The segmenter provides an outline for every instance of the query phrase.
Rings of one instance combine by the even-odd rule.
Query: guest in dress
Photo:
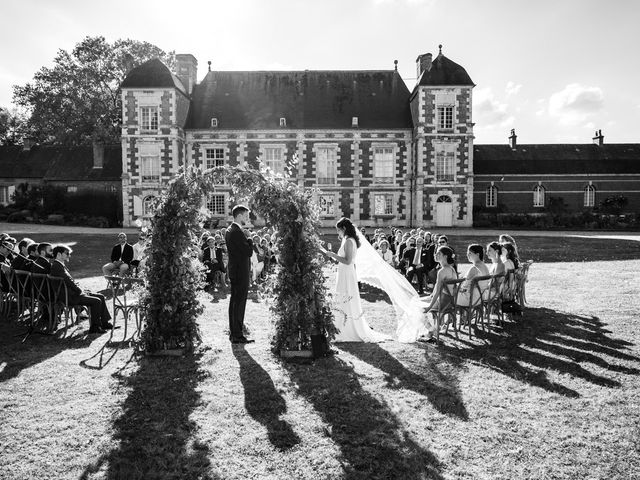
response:
[[[482,295],[476,297],[475,292],[471,292],[471,281],[478,276],[487,276],[490,274],[487,266],[484,262],[484,249],[481,245],[473,244],[468,246],[467,257],[472,264],[466,275],[465,280],[460,287],[457,300],[457,304],[461,306],[467,306],[471,304],[471,297],[473,296],[474,305],[480,302]],[[491,280],[482,280],[478,284],[482,294],[488,287]]]
[[[493,275],[498,275],[505,272],[505,266],[503,262],[501,257],[502,253],[502,247],[500,243],[496,242],[491,242],[487,247],[487,257],[491,260],[492,264],[489,272]]]
[[[387,240],[383,239],[380,243],[378,253],[383,259],[386,263],[393,267],[395,267],[394,257],[393,254],[389,248],[389,244]]]

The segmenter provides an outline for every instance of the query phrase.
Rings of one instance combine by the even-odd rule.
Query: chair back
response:
[[[440,315],[455,311],[456,304],[460,288],[465,279],[461,278],[455,279],[445,280],[441,289],[438,295],[438,311]]]
[[[512,300],[515,298],[516,290],[516,273],[514,269],[510,269],[505,273],[505,278],[503,283],[502,294],[502,298],[505,300]]]
[[[469,287],[469,293],[470,297],[469,306],[478,306],[486,296],[490,286],[492,278],[490,274],[485,276],[477,276],[473,278],[470,282]]]
[[[49,292],[51,296],[51,300],[54,305],[58,305],[67,308],[69,307],[68,298],[68,290],[63,278],[47,275],[48,280],[50,288]]]
[[[31,276],[33,298],[41,302],[47,302],[51,299],[49,277],[45,274],[32,273]]]
[[[14,270],[15,280],[17,291],[17,296],[21,299],[32,296],[31,288],[31,284],[30,280],[31,274],[29,271],[18,270]]]

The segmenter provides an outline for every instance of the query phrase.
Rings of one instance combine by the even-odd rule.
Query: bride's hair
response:
[[[342,217],[336,224],[336,228],[344,229],[346,237],[349,237],[354,239],[358,248],[360,247],[360,241],[359,241],[356,229],[352,222],[347,217]]]
[[[448,265],[454,264],[454,255],[453,251],[450,247],[444,246],[442,246],[437,249],[437,252],[439,252],[446,256],[447,264],[450,264]]]

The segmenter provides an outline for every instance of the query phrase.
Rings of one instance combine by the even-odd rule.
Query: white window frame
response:
[[[227,162],[227,150],[226,146],[220,145],[204,145],[202,148],[204,158],[203,159],[205,170],[208,170],[217,167],[224,166]],[[217,180],[215,184],[221,185],[225,183],[223,178],[223,180],[219,182]],[[214,157],[209,157],[209,152],[215,152]],[[221,154],[221,156],[217,156]]]
[[[594,207],[595,205],[595,198],[596,190],[595,188],[591,183],[584,188],[584,207]]]
[[[286,118],[284,117],[280,117],[279,120],[279,126],[284,128],[285,127],[287,126]]]
[[[77,185],[67,185],[66,191],[68,192],[66,193],[77,193],[78,189]]]
[[[497,207],[498,193],[498,188],[494,185],[490,185],[486,190],[486,204],[485,202],[486,207],[493,208]]]
[[[157,106],[139,106],[139,121],[140,129],[141,133],[157,133],[159,129],[159,112]],[[148,114],[144,113],[148,111]]]
[[[212,118],[211,119],[211,128],[217,128],[218,126],[218,119],[214,117]]]
[[[142,217],[147,218],[152,217],[155,212],[150,212],[151,202],[156,199],[156,195],[146,195],[142,200]]]
[[[442,92],[436,94],[436,125],[438,131],[453,131],[454,126],[456,95],[454,92]]]
[[[228,195],[225,193],[209,193],[205,200],[205,207],[212,217],[223,218],[228,216],[227,209],[228,211]],[[210,208],[213,206],[214,199],[215,197],[217,204],[222,199],[222,208],[214,211]],[[220,205],[215,205],[216,208]]]
[[[371,149],[372,147],[373,180],[376,184],[396,184],[395,172],[397,151],[397,144],[379,144],[373,143]],[[389,155],[390,155],[390,158],[384,158]]]
[[[160,144],[154,143],[140,143],[138,146],[138,152],[140,163],[140,168],[139,170],[141,183],[158,183],[161,181],[162,169]]]
[[[453,143],[438,143],[434,145],[434,175],[435,183],[442,184],[448,184],[455,183],[457,178],[456,165],[456,156],[457,144]]]
[[[270,168],[271,171],[277,175],[285,175],[286,153],[287,150],[285,144],[262,144],[260,147],[260,154],[262,162],[264,166]],[[274,152],[278,150],[280,151],[280,159],[270,158],[270,152]]]
[[[333,185],[337,184],[338,158],[338,144],[316,144],[314,147],[316,162],[316,183],[319,185]],[[330,175],[331,162],[333,162],[333,175]],[[321,162],[325,162],[324,169]],[[326,158],[324,155],[326,152]],[[329,158],[331,156],[334,158]]]
[[[337,193],[319,193],[317,199],[318,204],[320,209],[320,216],[326,218],[336,218],[338,209],[338,202],[339,202]],[[332,206],[331,211],[326,210],[329,203]]]
[[[370,208],[371,208],[373,218],[374,217],[395,217],[397,213],[396,203],[396,199],[394,193],[390,192],[382,192],[378,193],[373,193],[371,199],[372,199]],[[383,211],[378,211],[377,207],[382,206]],[[383,197],[385,198],[382,202],[377,199]]]
[[[7,205],[9,202],[9,186],[0,185],[0,205]]]
[[[538,208],[543,208],[545,205],[545,188],[541,185],[536,185],[533,190],[533,207]]]

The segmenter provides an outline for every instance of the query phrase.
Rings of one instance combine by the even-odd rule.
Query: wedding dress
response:
[[[383,260],[371,245],[358,231],[358,237],[361,246],[356,251],[355,263],[348,265],[339,262],[336,284],[334,312],[337,327],[340,331],[335,340],[336,342],[347,341],[379,342],[390,339],[389,337],[370,328],[363,315],[358,286],[358,281],[380,288],[388,295],[395,309],[398,322],[396,333],[398,341],[405,343],[415,342],[420,336],[433,337],[435,329],[425,311],[427,304],[423,302],[413,287],[404,276]],[[355,250],[355,240],[344,238],[338,255],[345,256],[345,241],[351,241]]]

